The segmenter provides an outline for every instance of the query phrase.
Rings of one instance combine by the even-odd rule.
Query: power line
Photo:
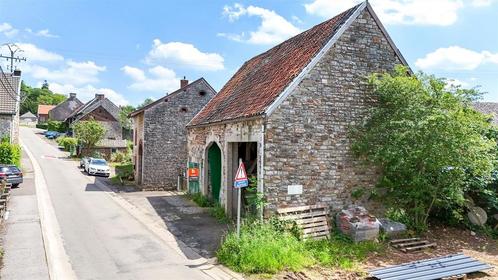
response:
[[[10,60],[10,68],[11,74],[14,70],[14,62],[17,62],[26,61],[26,59],[27,58],[23,57],[16,56],[16,53],[20,52],[24,52],[23,51],[20,47],[15,44],[11,43],[5,43],[7,44],[3,44],[3,46],[7,46],[10,52],[10,56],[5,56],[0,54],[0,58],[6,58],[7,61]]]

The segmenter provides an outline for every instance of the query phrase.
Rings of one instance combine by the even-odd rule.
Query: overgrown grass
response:
[[[200,193],[188,193],[186,194],[187,198],[188,198],[195,202],[199,207],[204,207],[202,208],[208,207],[212,207],[214,206],[214,202],[199,192]]]
[[[235,232],[229,232],[217,253],[218,260],[225,265],[239,272],[251,274],[257,273],[272,274],[284,270],[298,271],[313,265],[320,265],[328,267],[335,267],[347,270],[357,269],[359,263],[365,259],[369,253],[382,250],[383,245],[373,242],[367,242],[355,243],[345,236],[334,233],[329,240],[314,240],[302,241],[292,233],[277,226],[272,221],[244,224],[241,229],[241,235],[238,239]]]
[[[230,221],[225,212],[225,209],[219,203],[215,203],[214,206],[209,209],[209,214],[221,223],[229,223]]]

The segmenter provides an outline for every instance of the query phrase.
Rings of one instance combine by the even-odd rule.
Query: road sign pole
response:
[[[238,192],[237,213],[237,237],[240,238],[240,220],[241,202],[241,189],[243,188],[238,188]],[[239,166],[241,165],[242,161],[242,159],[239,159]]]

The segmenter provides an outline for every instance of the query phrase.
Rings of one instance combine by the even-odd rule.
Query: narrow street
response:
[[[71,268],[78,279],[213,279],[199,269],[199,264],[193,256],[189,260],[188,254],[181,254],[171,246],[159,238],[113,199],[111,195],[102,190],[98,185],[94,184],[96,178],[87,176],[78,168],[76,162],[67,159],[65,154],[39,136],[31,129],[21,127],[21,140],[23,144],[31,153],[40,166],[47,185],[48,192],[60,230],[63,247]]]

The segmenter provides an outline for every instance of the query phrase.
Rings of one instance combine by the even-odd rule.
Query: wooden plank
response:
[[[399,249],[403,252],[406,253],[418,250],[427,248],[436,247],[436,244],[434,243],[429,243],[429,244],[417,246],[410,247]]]
[[[403,243],[393,244],[392,246],[396,248],[410,247],[414,246],[421,245],[429,244],[429,241],[425,240],[420,240],[422,241],[418,241]]]
[[[282,214],[288,213],[291,212],[300,212],[312,209],[323,208],[327,208],[328,210],[328,206],[324,204],[316,204],[318,205],[301,206],[293,207],[289,207],[277,209],[277,213]]]
[[[301,219],[294,221],[297,223],[295,224],[301,225],[310,224],[310,223],[326,221],[325,222],[329,219],[328,218],[327,216],[321,216],[319,217],[312,217],[305,219]]]
[[[321,222],[319,222],[310,224],[306,224],[299,226],[303,229],[311,228],[316,227],[324,226],[328,226],[328,223],[325,221]]]
[[[401,243],[409,241],[413,241],[422,240],[419,238],[410,238],[406,239],[398,239],[390,241],[390,245],[391,244]]]
[[[309,218],[323,216],[328,214],[328,213],[324,211],[319,211],[321,212],[306,213],[290,215],[281,217],[281,219],[288,220],[301,219],[311,217]]]
[[[303,229],[303,233],[307,234],[309,233],[325,231],[329,231],[329,227],[327,226],[322,226],[320,227],[315,227],[311,228]]]

